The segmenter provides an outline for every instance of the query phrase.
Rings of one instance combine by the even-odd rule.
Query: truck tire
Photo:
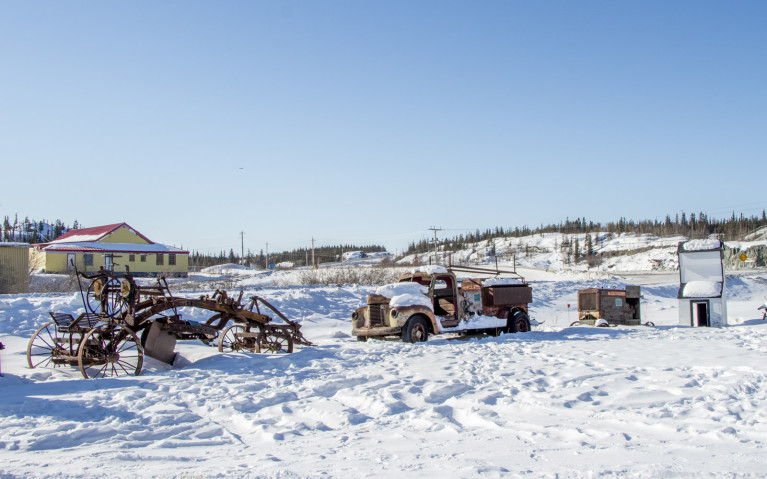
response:
[[[425,342],[428,337],[428,327],[424,317],[416,316],[409,319],[402,331],[402,341],[410,343],[421,342]]]
[[[516,310],[509,313],[508,321],[507,326],[507,332],[512,333],[524,333],[530,331],[530,325],[529,316],[523,311]]]

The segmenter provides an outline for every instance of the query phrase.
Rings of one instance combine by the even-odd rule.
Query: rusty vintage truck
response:
[[[459,285],[454,271],[462,271],[456,267],[449,269],[439,266],[417,268],[401,276],[398,283],[382,286],[367,297],[367,305],[352,312],[352,333],[360,342],[372,337],[382,339],[399,337],[406,342],[426,341],[429,335],[444,333],[486,333],[494,335],[530,331],[531,323],[538,324],[528,316],[528,306],[532,301],[532,288],[523,278],[515,273],[513,278],[479,278],[463,279]],[[464,271],[480,272],[475,268]]]

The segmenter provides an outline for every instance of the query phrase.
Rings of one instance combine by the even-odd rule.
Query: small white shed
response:
[[[726,292],[726,283],[724,269],[724,245],[719,239],[707,239],[705,240],[692,240],[679,243],[677,252],[679,260],[680,282],[678,297],[680,302],[679,309],[679,324],[697,327],[722,327],[727,325]]]

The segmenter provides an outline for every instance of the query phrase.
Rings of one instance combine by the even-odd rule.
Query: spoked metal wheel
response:
[[[267,353],[293,353],[293,339],[289,334],[281,329],[266,328],[262,333],[260,337],[260,343],[261,351]]]
[[[125,305],[122,294],[123,287],[119,280],[113,278],[109,279],[107,277],[94,279],[89,286],[87,292],[87,306],[91,313],[98,314],[104,314],[111,318],[115,317],[124,309]]]
[[[29,368],[56,366],[54,359],[61,356],[66,351],[64,346],[56,336],[56,326],[54,322],[50,322],[37,329],[29,341],[27,349],[27,357]]]
[[[124,326],[101,325],[89,330],[80,342],[78,353],[78,367],[85,378],[113,377],[132,374],[139,375],[143,362],[143,349],[136,334],[130,329]]]
[[[219,335],[218,348],[219,352],[246,352],[259,353],[261,350],[257,339],[258,335],[258,331],[248,331],[245,326],[238,324],[229,326]]]

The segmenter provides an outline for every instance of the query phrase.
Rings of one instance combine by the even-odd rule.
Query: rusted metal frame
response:
[[[252,296],[251,299],[256,306],[257,310],[259,310],[258,305],[259,302],[263,304],[272,311],[286,323],[289,327],[282,327],[283,330],[287,332],[290,331],[294,343],[310,346],[314,346],[314,344],[307,340],[300,331],[301,326],[299,323],[290,320],[274,306],[262,297],[256,296]],[[270,325],[272,328],[280,327],[279,325]]]
[[[448,268],[449,271],[454,271],[474,273],[485,273],[498,275],[503,274],[512,274],[520,278],[522,282],[525,282],[525,278],[514,270],[513,271],[507,270],[484,268],[471,266],[453,265],[449,265]]]
[[[219,331],[217,328],[210,326],[181,323],[166,323],[161,325],[163,330],[178,333],[198,334],[207,335],[215,335]]]

